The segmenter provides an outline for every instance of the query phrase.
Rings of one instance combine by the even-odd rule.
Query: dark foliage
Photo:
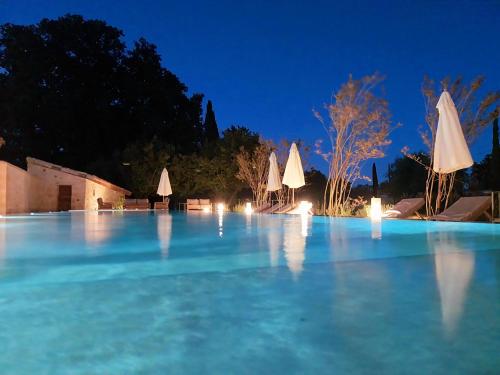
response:
[[[471,191],[479,191],[488,190],[490,187],[490,173],[492,161],[490,153],[479,163],[475,162],[471,168],[469,178],[468,189]]]
[[[388,194],[396,201],[402,198],[421,196],[425,188],[427,172],[424,166],[406,157],[395,158],[397,159],[393,163],[389,165],[387,176],[388,180],[387,189],[386,193]],[[427,163],[429,156],[422,152],[416,154],[419,159]]]
[[[499,191],[500,189],[500,148],[499,139],[498,118],[496,118],[493,123],[493,131],[492,152],[486,155],[480,163],[475,162],[471,169],[469,179],[469,190],[474,191],[490,190]]]
[[[307,184],[299,190],[298,194],[299,200],[306,200],[312,202],[315,208],[320,208],[322,204],[325,190],[327,182],[326,176],[321,172],[313,168],[304,172],[305,179]]]
[[[205,119],[203,125],[204,137],[205,143],[211,143],[216,142],[219,138],[219,132],[215,116],[213,109],[212,102],[209,100],[207,104],[206,111]]]
[[[221,200],[229,204],[233,204],[247,186],[237,178],[238,166],[234,157],[243,148],[249,152],[253,151],[259,143],[259,135],[244,127],[232,126],[224,131],[221,139],[204,147],[209,151],[204,150],[199,154],[174,156],[170,168],[172,186],[175,186],[174,200],[182,201],[188,198],[210,198],[214,200]]]
[[[5,24],[0,27],[0,116],[2,123],[0,134],[7,142],[0,152],[0,157],[18,165],[23,165],[27,155],[90,172],[98,172],[104,178],[116,181],[122,153],[133,144],[140,145],[155,139],[177,153],[185,154],[199,151],[202,141],[202,95],[187,96],[187,88],[175,75],[163,67],[155,46],[143,39],[136,42],[131,50],[127,50],[122,40],[122,31],[99,20],[87,20],[77,15],[68,15],[54,20],[44,19],[35,25],[25,26]]]
[[[378,191],[379,187],[377,171],[375,162],[372,165],[372,187],[373,197],[378,197]]]
[[[497,116],[493,123],[493,140],[491,158],[491,163],[489,169],[489,174],[490,188],[496,191],[500,191],[500,147],[498,118]],[[498,110],[497,115],[498,117]]]

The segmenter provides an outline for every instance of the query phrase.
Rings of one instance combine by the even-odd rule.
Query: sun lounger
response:
[[[267,208],[259,212],[261,213],[273,213],[282,207],[283,207],[283,203],[278,202],[271,206]]]
[[[124,209],[129,210],[141,210],[148,209],[150,208],[149,201],[148,199],[125,199],[124,205]]]
[[[396,204],[393,208],[385,211],[382,217],[389,218],[406,218],[412,215],[417,213],[417,211],[421,209],[425,204],[425,198],[410,198],[408,199],[403,199]]]
[[[283,214],[288,212],[294,209],[295,206],[291,203],[290,203],[283,205],[283,206],[274,212],[274,213],[279,214]]]
[[[160,202],[154,202],[154,209],[157,210],[168,210],[169,208],[169,201],[167,198],[167,200]]]
[[[447,209],[441,213],[430,218],[431,220],[463,222],[464,221],[473,221],[479,218],[483,214],[490,218],[488,211],[491,207],[491,197],[487,196],[477,196],[475,197],[463,197],[461,198]]]
[[[267,202],[258,207],[254,209],[254,212],[257,213],[261,213],[267,209],[271,207],[271,204]]]
[[[186,208],[188,211],[191,210],[204,210],[206,209],[211,210],[211,203],[210,199],[187,199]]]
[[[113,209],[113,206],[111,202],[104,202],[102,198],[98,198],[97,201],[98,205],[98,209],[101,210],[106,210],[104,209],[110,210],[108,209]]]

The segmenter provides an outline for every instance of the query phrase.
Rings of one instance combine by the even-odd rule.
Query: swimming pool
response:
[[[366,373],[423,374],[498,373],[500,358],[500,225],[402,221],[386,221],[376,225],[365,219],[304,218],[288,215],[197,214],[140,212],[64,213],[0,218],[0,373],[5,374],[126,374],[130,373],[209,374],[352,374]]]

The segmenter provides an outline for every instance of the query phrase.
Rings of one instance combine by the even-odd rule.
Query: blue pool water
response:
[[[223,214],[198,214],[138,212],[118,213],[75,213],[0,217],[0,374],[353,374],[376,373],[399,374],[499,374],[500,365],[500,225],[396,221],[384,221],[380,226],[365,219],[302,218],[298,216]]]

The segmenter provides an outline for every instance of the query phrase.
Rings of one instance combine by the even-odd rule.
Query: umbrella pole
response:
[[[292,189],[292,207],[294,204],[294,189]]]

